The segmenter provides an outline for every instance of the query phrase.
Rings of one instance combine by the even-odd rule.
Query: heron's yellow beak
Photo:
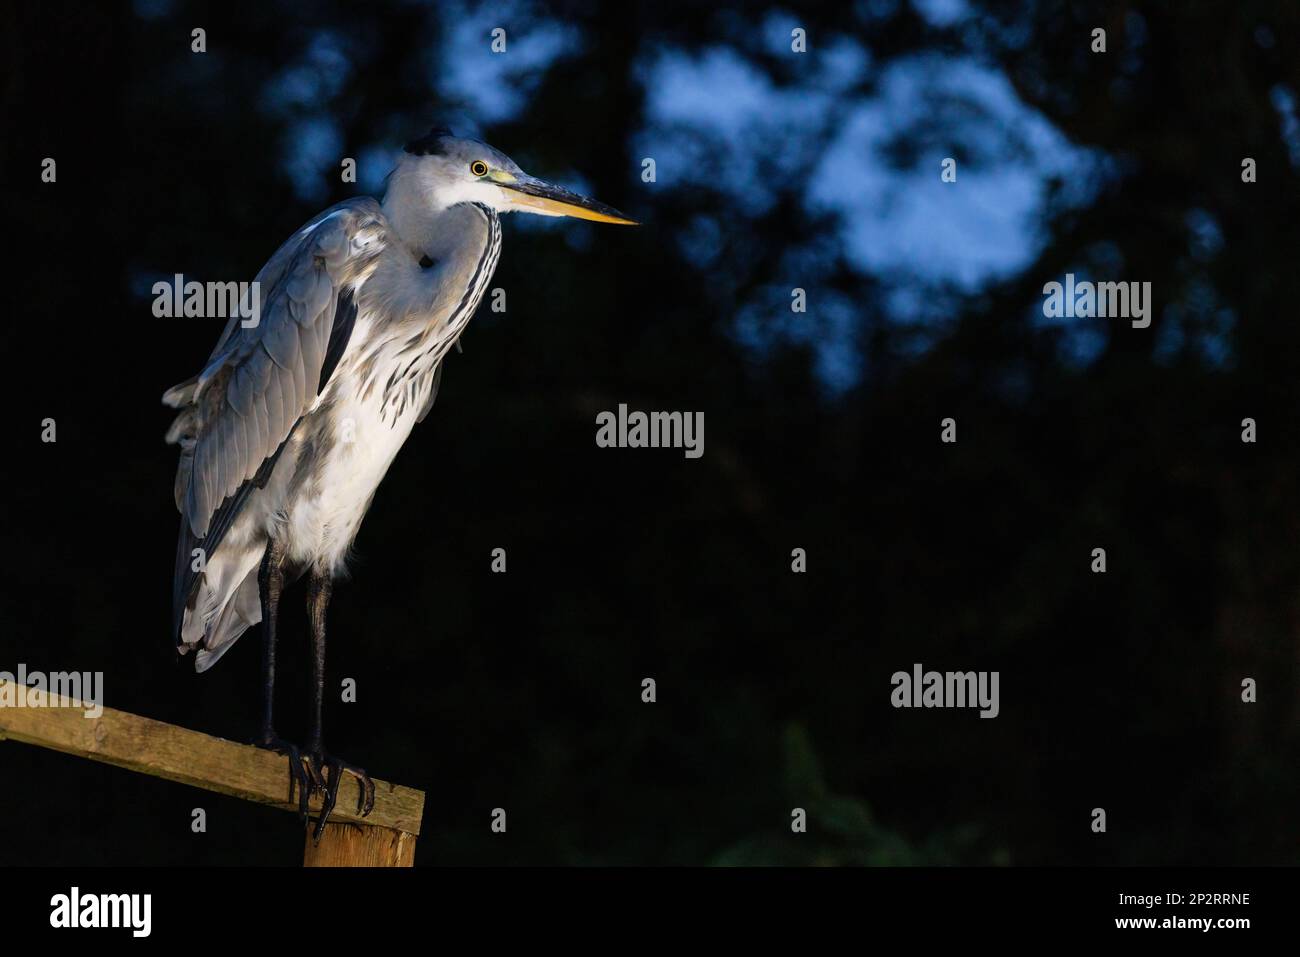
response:
[[[563,188],[535,178],[521,177],[495,179],[497,185],[507,192],[512,206],[520,211],[549,216],[561,216],[578,218],[598,222],[628,225],[639,225],[616,209]]]

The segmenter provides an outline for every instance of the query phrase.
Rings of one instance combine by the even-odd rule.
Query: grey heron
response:
[[[633,222],[613,208],[528,175],[504,154],[482,142],[436,129],[407,145],[390,175],[382,204],[369,197],[346,200],[314,217],[279,248],[256,276],[262,304],[256,324],[231,318],[201,373],[167,390],[162,401],[180,410],[166,436],[181,448],[174,492],[181,518],[174,577],[173,637],[181,654],[193,651],[196,671],[207,671],[253,624],[263,623],[261,729],[254,743],[289,757],[291,800],[295,785],[305,821],[310,794],[323,796],[315,833],[319,839],[345,773],[359,781],[358,814],[371,812],[375,787],[363,769],[328,754],[322,740],[327,610],[333,586],[377,488],[415,425],[426,417],[438,392],[443,359],[465,329],[493,275],[501,247],[500,213],[515,211],[623,224]],[[308,738],[302,750],[276,735],[273,710],[278,605],[284,585],[305,576],[311,636],[312,705]]]

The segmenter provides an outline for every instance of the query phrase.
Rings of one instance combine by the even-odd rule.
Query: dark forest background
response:
[[[251,633],[206,676],[173,659],[167,625],[176,520],[162,391],[201,367],[221,321],[155,319],[147,291],[155,277],[248,280],[288,233],[329,203],[378,188],[399,145],[437,123],[484,137],[532,173],[578,187],[642,220],[639,230],[508,217],[498,276],[509,311],[482,309],[446,366],[441,395],[381,486],[332,609],[330,683],[356,678],[359,702],[326,708],[327,746],[380,777],[428,791],[420,863],[1274,864],[1300,861],[1300,472],[1297,468],[1300,250],[1300,8],[1293,3],[862,2],[854,4],[653,4],[193,3],[144,0],[131,4],[6,3],[0,39],[6,386],[0,669],[103,670],[108,705],[239,740],[255,732],[259,638]],[[0,746],[0,860],[12,863],[295,863],[303,836],[292,816],[8,742]],[[1066,274],[1152,283],[1157,307],[1149,330],[1102,318],[1044,322],[1041,286]],[[1001,671],[1001,715],[892,709],[889,676],[912,666]],[[705,412],[705,455],[595,448],[594,414],[618,405]],[[279,707],[284,734],[302,738],[306,714],[305,616],[301,586],[286,596]],[[510,52],[491,61],[491,27],[506,28]],[[958,159],[958,183],[939,187],[940,158]],[[361,183],[339,182],[343,156],[359,158]],[[789,833],[794,806],[809,809],[809,834]],[[809,53],[789,52],[790,27],[807,29]],[[489,551],[508,549],[508,574],[490,574]],[[508,810],[508,834],[490,833],[491,808]],[[958,444],[938,441],[945,416],[958,420]],[[1090,573],[1092,548],[1107,548],[1108,573]],[[208,833],[190,833],[194,806],[208,809]],[[39,182],[44,156],[57,158],[57,184]],[[807,290],[808,313],[790,313],[791,288]],[[1107,29],[1108,53],[1090,52],[1092,28]],[[658,703],[640,702],[642,678],[657,679]],[[1108,810],[1108,833],[1091,833],[1092,808]],[[1240,441],[1242,418],[1258,420],[1259,442]],[[808,573],[790,572],[793,547],[807,549]],[[1258,680],[1259,703],[1241,703],[1244,677]],[[207,30],[207,54],[190,52],[192,28]],[[44,417],[57,420],[57,444],[39,442]],[[656,157],[657,182],[640,181],[642,157]],[[1242,158],[1257,160],[1258,182],[1242,183]]]

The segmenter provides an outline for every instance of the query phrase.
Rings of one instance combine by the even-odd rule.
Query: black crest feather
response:
[[[423,136],[406,144],[404,148],[406,152],[417,156],[432,155],[438,155],[442,154],[441,141],[447,137],[454,137],[454,133],[450,130],[442,127],[435,127]]]

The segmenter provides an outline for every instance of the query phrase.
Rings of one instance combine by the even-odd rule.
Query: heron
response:
[[[261,722],[253,744],[288,757],[290,802],[296,790],[304,824],[311,795],[322,796],[314,836],[319,841],[345,775],[357,779],[359,816],[374,809],[374,784],[365,770],[326,751],[322,737],[327,614],[334,583],[346,570],[347,555],[379,485],[415,426],[426,418],[439,391],[444,359],[472,318],[497,266],[502,242],[500,215],[511,211],[635,226],[619,210],[527,174],[502,152],[481,141],[437,127],[406,145],[389,176],[382,203],[371,197],[350,198],[318,214],[284,242],[256,276],[261,312],[251,320],[232,316],[200,373],[164,392],[163,403],[179,411],[165,437],[181,449],[173,494],[181,516],[175,563],[172,630],[179,654],[192,653],[195,671],[209,670],[250,626],[262,624]],[[310,632],[311,700],[308,737],[301,748],[276,734],[273,706],[277,666],[277,615],[283,589],[304,576]]]

